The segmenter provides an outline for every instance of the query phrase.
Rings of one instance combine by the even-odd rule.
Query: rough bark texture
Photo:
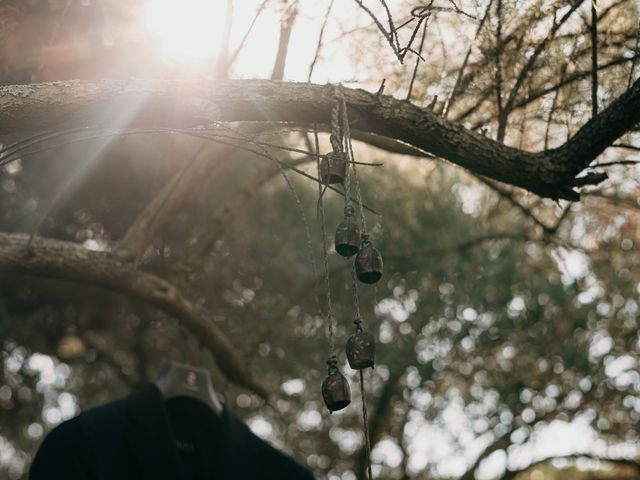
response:
[[[194,82],[171,80],[105,80],[96,82],[74,81],[0,87],[0,134],[84,126],[193,127],[220,121],[329,122],[333,86],[259,80],[198,81]],[[527,152],[506,146],[437,115],[431,111],[388,96],[378,96],[364,91],[340,87],[349,106],[354,127],[364,132],[390,137],[450,161],[481,175],[526,189],[543,197],[576,200],[579,196],[571,189],[578,184],[575,179],[605,148],[640,121],[640,79],[625,93],[589,122],[571,139],[558,149],[535,153]]]
[[[208,317],[204,309],[184,298],[174,286],[159,277],[139,271],[129,264],[117,261],[106,253],[90,251],[77,244],[51,239],[35,238],[29,248],[28,241],[29,237],[25,234],[0,234],[0,271],[32,275],[86,283],[126,295],[130,298],[146,302],[183,321],[186,327],[190,329],[213,354],[221,370],[230,381],[246,388],[266,398],[267,394],[266,388],[251,378],[247,373],[242,356],[225,335]]]

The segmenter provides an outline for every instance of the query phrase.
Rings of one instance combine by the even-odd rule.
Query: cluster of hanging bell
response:
[[[355,263],[356,273],[359,281],[368,284],[375,284],[381,279],[383,270],[383,262],[382,257],[378,250],[374,247],[366,233],[362,233],[360,227],[354,220],[354,208],[350,205],[346,205],[344,212],[344,220],[338,225],[335,235],[335,250],[339,255],[349,258],[356,254]],[[323,157],[320,166],[321,181],[325,184],[332,184],[343,183],[347,174],[347,162],[344,153],[334,150]]]
[[[363,233],[354,218],[354,207],[348,203],[344,210],[344,219],[338,226],[335,233],[334,242],[335,249],[338,254],[347,258],[355,256],[355,269],[358,280],[367,284],[377,283],[382,278],[383,266],[382,256],[372,244],[367,234]],[[374,336],[370,331],[363,330],[361,318],[357,318],[354,323],[356,324],[356,332],[348,338],[346,345],[346,355],[351,369],[360,370],[374,367],[376,346]],[[338,370],[336,357],[332,355],[327,362],[328,368],[328,374],[322,385],[322,395],[325,403],[330,412],[341,410],[351,403],[351,395],[347,378]],[[323,157],[320,164],[320,174],[321,180],[325,185],[342,183],[346,180],[348,163],[344,153],[335,149]]]
[[[336,356],[331,356],[327,361],[328,371],[321,388],[324,402],[331,413],[346,408],[351,402],[351,392],[347,378],[340,372],[337,366],[337,360]],[[351,368],[355,370],[362,370],[368,368],[374,368],[376,347],[375,338],[371,332],[362,329],[361,323],[361,319],[356,319],[356,332],[348,338],[346,345],[346,354],[348,362]]]

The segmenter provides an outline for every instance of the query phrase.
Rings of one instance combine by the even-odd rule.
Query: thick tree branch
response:
[[[146,302],[181,320],[202,342],[213,354],[221,370],[229,380],[252,391],[266,399],[267,393],[266,388],[251,378],[245,369],[243,357],[226,336],[208,317],[205,311],[182,296],[174,286],[159,277],[139,271],[128,264],[119,262],[106,253],[90,251],[77,244],[52,239],[36,238],[28,248],[29,235],[23,234],[0,234],[0,272],[27,274],[91,284],[112,291],[124,294],[131,298]]]
[[[2,87],[0,91],[0,134],[4,134],[76,126],[168,126],[176,128],[211,124],[218,121],[329,122],[333,87],[309,84],[260,80],[207,81],[193,82],[170,80],[106,80],[95,82],[73,81]],[[438,116],[429,110],[383,95],[378,96],[361,90],[342,88],[355,127],[362,131],[390,137],[441,157],[479,174],[526,189],[543,197],[577,200],[579,195],[572,190],[577,175],[608,146],[640,121],[640,81],[636,81],[630,89],[589,122],[566,144],[553,150],[535,153],[527,152],[506,146]]]

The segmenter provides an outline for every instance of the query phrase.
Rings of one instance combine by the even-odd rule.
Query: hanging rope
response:
[[[358,371],[360,375],[361,395],[362,409],[364,428],[365,446],[365,450],[367,466],[368,479],[371,480],[373,479],[372,474],[372,468],[370,454],[370,437],[368,425],[368,414],[366,406],[366,402],[364,386],[364,373],[362,369]]]
[[[357,176],[356,166],[351,139],[349,123],[346,102],[337,86],[334,91],[334,111],[339,104],[342,122],[342,129],[344,136],[345,151],[347,160],[352,167],[350,172],[348,167],[344,183],[345,191],[345,215],[353,215],[354,211],[353,207],[350,202],[351,175],[353,175],[363,235],[363,242],[368,242],[368,236],[366,233],[366,222],[362,205],[363,205],[359,180]],[[364,433],[364,443],[367,466],[368,480],[372,480],[372,474],[370,452],[370,437],[368,423],[368,416],[364,383],[364,376],[363,369],[359,369],[359,373]],[[352,297],[355,316],[354,323],[356,327],[356,332],[362,332],[362,319],[360,311],[360,303],[358,291],[358,283],[355,264],[354,262],[351,270],[352,288]]]
[[[370,449],[370,438],[368,424],[368,415],[365,394],[363,369],[359,369],[359,373],[360,385],[364,431],[365,451],[368,475],[369,480],[372,480]],[[359,306],[358,283],[356,275],[355,263],[352,268],[352,284],[353,300],[355,315],[354,323],[356,327],[356,332],[362,331],[362,320]]]
[[[332,146],[332,153],[336,155],[341,159],[345,159],[343,141],[344,141],[340,124],[340,100],[337,89],[335,89],[333,97],[333,104],[331,112],[330,127],[331,131],[330,138],[330,142]],[[324,187],[320,190],[317,209],[319,216],[320,204],[326,191],[329,187],[330,179],[323,180],[321,168],[319,166],[318,173],[318,178],[321,181],[325,181]],[[319,151],[315,153],[319,156]],[[331,164],[329,161],[329,170]]]
[[[346,102],[342,93],[338,90],[336,90],[340,100],[343,122],[344,138],[346,146],[346,152],[347,160],[350,165],[356,192],[356,198],[359,208],[359,214],[363,233],[363,237],[367,237],[366,219],[364,215],[363,204],[359,180],[357,173],[355,160],[351,138],[347,110]]]

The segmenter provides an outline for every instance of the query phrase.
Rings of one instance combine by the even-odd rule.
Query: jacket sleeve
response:
[[[74,480],[91,480],[96,477],[92,474],[90,439],[85,435],[81,425],[79,419],[72,419],[61,424],[52,430],[46,437],[38,450],[30,469],[29,480],[53,480],[57,479]]]

